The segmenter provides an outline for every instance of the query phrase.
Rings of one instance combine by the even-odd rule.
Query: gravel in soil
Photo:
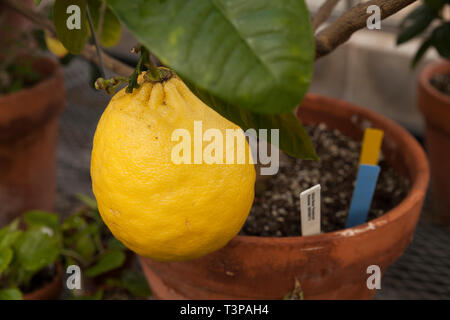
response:
[[[248,218],[240,234],[244,235],[267,236],[273,237],[300,236],[301,232],[299,193],[317,184],[321,184],[321,232],[329,232],[344,229],[358,168],[361,147],[361,143],[343,135],[337,130],[327,128],[323,123],[317,126],[305,126],[320,158],[320,162],[315,161],[295,159],[286,155],[280,156],[280,165],[279,172],[265,181],[262,186],[257,184],[254,203]],[[400,175],[385,161],[381,155],[379,164],[381,168],[380,174],[368,218],[369,221],[381,216],[400,203],[407,194],[409,189],[409,181]]]
[[[433,76],[430,80],[430,83],[437,89],[443,93],[450,96],[450,73],[446,73],[448,74],[437,74]]]

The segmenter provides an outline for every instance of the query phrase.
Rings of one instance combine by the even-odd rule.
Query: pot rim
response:
[[[56,269],[56,273],[52,281],[49,282],[36,290],[27,293],[23,295],[23,300],[36,300],[42,298],[47,298],[46,294],[48,291],[54,287],[58,286],[60,284],[62,285],[63,270],[63,266],[61,261],[57,261],[56,263],[55,261]]]
[[[292,245],[299,244],[312,245],[316,243],[323,242],[333,241],[361,235],[377,229],[389,223],[393,222],[409,211],[425,194],[429,183],[430,171],[427,158],[423,149],[414,137],[402,127],[393,121],[382,115],[370,110],[361,107],[346,101],[309,93],[309,97],[318,98],[332,102],[338,107],[344,107],[350,110],[355,114],[361,116],[365,119],[372,120],[379,123],[383,123],[385,127],[389,127],[391,132],[389,136],[400,144],[409,145],[403,157],[408,157],[414,159],[412,168],[408,168],[408,175],[411,180],[411,187],[406,197],[395,207],[390,210],[380,217],[354,227],[308,236],[273,237],[269,237],[238,235],[229,242],[239,242],[278,245]]]
[[[32,62],[33,68],[35,69],[37,64],[38,66],[41,61],[51,66],[51,71],[47,73],[43,72],[37,72],[43,77],[36,83],[30,87],[24,88],[18,91],[11,93],[6,94],[0,97],[0,105],[7,104],[9,99],[18,99],[22,95],[27,95],[31,93],[29,92],[40,91],[45,90],[49,82],[56,81],[59,77],[60,71],[58,62],[52,58],[45,56],[34,56]]]
[[[420,73],[419,79],[419,83],[422,88],[437,99],[443,104],[450,104],[450,96],[443,93],[437,89],[432,85],[431,86],[430,80],[433,76],[437,74],[450,73],[450,61],[444,60],[440,60],[429,64],[424,67]]]
[[[0,127],[2,127],[2,132],[6,132],[8,137],[13,137],[18,138],[28,134],[56,116],[64,109],[66,104],[63,73],[59,63],[53,59],[45,56],[36,56],[32,63],[33,69],[43,76],[39,81],[29,88],[24,88],[16,92],[9,94],[0,97]],[[26,126],[16,126],[14,121],[21,121],[24,119],[30,123]],[[16,130],[9,130],[10,126]]]

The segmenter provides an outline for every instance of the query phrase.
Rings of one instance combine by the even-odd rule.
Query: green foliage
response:
[[[95,199],[92,198],[86,195],[82,194],[77,194],[76,196],[77,198],[91,209],[94,210],[98,210],[98,207],[96,202]]]
[[[59,240],[51,230],[49,227],[32,227],[32,228],[22,233],[22,234],[14,245],[15,253],[15,263],[18,269],[18,281],[21,282],[29,283],[32,276],[45,267],[50,265],[56,261],[59,256],[60,250],[60,244]]]
[[[56,0],[53,10],[58,38],[71,53],[80,53],[90,34],[86,20],[86,1],[96,30],[101,30],[100,41],[103,46],[112,46],[120,39],[121,29],[119,20],[125,24],[142,45],[148,48],[164,64],[176,71],[190,87],[203,101],[222,115],[244,129],[267,129],[280,129],[280,148],[294,157],[317,160],[313,146],[302,125],[292,113],[307,91],[312,77],[314,60],[314,39],[308,11],[304,0],[213,0],[209,1],[199,0],[132,0],[126,1],[112,0],[75,0],[82,10],[82,29],[77,32],[66,28],[67,6],[74,1]],[[140,63],[128,80],[128,93],[137,87],[137,75],[145,63],[140,59]],[[102,16],[103,25],[98,26]],[[102,1],[107,1],[107,8]]]
[[[56,0],[53,9],[53,19],[55,28],[58,38],[70,53],[75,54],[80,54],[90,36],[92,35],[89,26],[87,10],[87,5],[92,19],[94,29],[99,38],[101,45],[107,47],[111,47],[117,44],[121,36],[121,24],[117,17],[106,5],[103,0]],[[80,13],[81,29],[69,29],[67,25],[68,18],[71,17],[72,13],[68,13],[67,8],[71,5],[77,5],[80,9]]]
[[[33,70],[32,64],[30,60],[20,59],[16,59],[10,63],[4,68],[4,72],[0,71],[1,75],[6,79],[0,81],[0,94],[9,94],[17,92],[25,88],[30,87],[39,81],[41,77],[38,73]]]
[[[118,19],[115,15],[106,5],[102,7],[102,0],[89,0],[88,3],[94,26],[97,31],[101,30],[100,39],[102,45],[106,47],[111,47],[117,44],[120,39],[121,35],[121,27],[120,23]],[[99,25],[100,18],[103,13],[103,22],[101,28]],[[104,10],[102,13],[102,9]]]
[[[0,229],[0,299],[21,299],[21,290],[28,288],[33,277],[42,270],[55,264],[59,257],[61,248],[61,237],[58,222],[58,217],[54,214],[42,211],[31,211],[24,214],[23,219],[27,226],[25,230],[19,230],[19,219]]]
[[[146,281],[142,274],[138,272],[125,269],[118,276],[110,272],[123,267],[129,250],[118,240],[112,235],[102,220],[99,213],[96,201],[85,195],[76,195],[86,206],[76,212],[66,219],[61,226],[64,246],[63,253],[66,265],[77,264],[83,269],[82,273],[89,280],[94,280],[102,289],[105,285],[110,288],[121,288],[125,290],[135,297],[144,297],[149,295],[149,289]],[[78,300],[98,300],[104,298],[104,289],[94,291],[94,293],[81,296],[73,296],[72,298]]]
[[[120,288],[124,289],[133,295],[134,297],[141,298],[147,297],[151,295],[151,291],[145,278],[142,273],[136,271],[130,270],[124,270],[122,273],[120,278],[116,279],[108,279],[105,284],[110,287],[116,288]]]
[[[1,277],[2,272],[7,268],[11,261],[13,256],[13,252],[11,248],[7,247],[0,249],[0,275]]]
[[[58,230],[59,226],[59,218],[60,217],[55,214],[46,212],[46,211],[37,210],[33,210],[25,213],[23,218],[29,227],[36,226],[46,226],[50,227],[54,230]]]
[[[307,9],[303,0],[282,0],[276,1],[262,0],[216,0],[212,1],[194,0],[187,2],[183,0],[132,0],[128,1],[108,0],[108,4],[121,20],[143,45],[150,49],[163,63],[176,71],[202,100],[222,115],[244,128],[265,129],[275,128],[280,129],[280,147],[287,153],[297,157],[312,159],[317,159],[310,141],[301,124],[290,112],[299,104],[307,90],[311,80],[314,58],[314,41]]]
[[[67,265],[75,263],[85,269],[84,274],[89,277],[97,277],[122,266],[125,260],[126,247],[113,237],[103,222],[98,211],[97,205],[95,200],[85,195],[77,195],[87,206],[78,211],[65,220],[62,225],[64,249],[63,255],[71,260],[66,259]]]
[[[8,289],[0,289],[0,300],[22,300],[22,294],[20,290],[16,288],[10,288]]]
[[[87,19],[86,8],[87,4],[86,0],[55,0],[53,8],[53,19],[56,32],[58,38],[64,46],[70,53],[77,54],[81,53],[89,36],[89,32]],[[67,19],[74,13],[67,13],[67,9],[72,5],[75,5],[79,7],[80,11],[80,29],[69,29],[67,26]]]
[[[420,35],[429,30],[430,26],[434,26],[432,30],[427,34],[425,35],[423,43],[419,48],[412,62],[412,66],[416,66],[428,49],[434,47],[443,58],[450,59],[450,22],[443,21],[442,12],[445,6],[450,4],[450,0],[425,0],[423,4],[418,7],[407,16],[402,23],[400,32],[397,39],[397,44],[399,45],[408,41]],[[438,23],[433,23],[434,21],[438,21]]]
[[[151,50],[163,63],[173,69],[185,79],[228,103],[259,113],[276,114],[291,111],[298,105],[308,88],[311,79],[314,56],[314,42],[306,4],[301,0],[214,0],[210,1],[196,0],[187,1],[183,0],[132,0],[128,1],[108,0],[109,5],[141,43]]]
[[[301,287],[301,285],[298,279],[296,277],[294,284],[294,289],[290,292],[287,293],[283,299],[284,300],[303,300],[304,298],[303,291]]]
[[[298,158],[314,160],[318,159],[311,141],[301,123],[292,112],[288,112],[277,115],[268,115],[255,113],[244,109],[235,107],[224,102],[209,94],[205,90],[201,90],[193,84],[188,83],[194,93],[208,105],[213,107],[219,113],[226,118],[238,125],[244,130],[251,128],[256,129],[279,129],[279,148],[290,155]],[[267,136],[268,143],[272,141],[269,133]]]
[[[94,265],[86,270],[85,273],[88,277],[95,277],[99,275],[115,269],[123,265],[125,258],[125,254],[122,250],[118,250],[114,249],[115,250],[110,250],[104,253]]]
[[[146,281],[140,273],[125,269],[117,278],[112,278],[108,272],[116,270],[124,265],[128,250],[121,242],[113,237],[103,222],[98,211],[96,201],[86,195],[77,195],[87,205],[74,213],[61,223],[58,215],[40,210],[33,210],[25,213],[22,220],[27,227],[23,230],[19,229],[20,221],[19,219],[13,221],[8,225],[0,229],[0,299],[22,299],[21,291],[28,289],[33,277],[45,268],[53,265],[61,258],[66,266],[74,264],[78,265],[83,269],[82,274],[90,278],[100,278],[100,276],[107,275],[102,281],[115,281],[117,286],[126,290],[136,297],[149,296],[149,291]],[[103,299],[103,290],[97,290],[93,295],[75,298],[94,300]]]

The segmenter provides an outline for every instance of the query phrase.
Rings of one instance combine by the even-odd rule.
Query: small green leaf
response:
[[[108,241],[108,248],[111,249],[122,250],[126,250],[126,246],[121,242],[120,241],[113,237],[111,237]]]
[[[130,292],[133,296],[142,298],[143,297],[147,297],[151,295],[151,291],[145,278],[143,274],[139,272],[131,270],[125,270],[122,274],[121,278],[123,286]]]
[[[84,258],[88,260],[93,258],[93,257],[96,252],[96,247],[94,242],[90,234],[84,233],[86,234],[83,234],[77,239],[76,244],[76,251]]]
[[[21,268],[30,273],[36,272],[49,265],[55,262],[59,256],[60,250],[60,243],[59,238],[51,234],[51,229],[44,227],[34,227],[24,232],[15,244],[17,262]]]
[[[37,7],[41,2],[41,0],[34,0],[34,3]]]
[[[402,29],[397,39],[397,46],[408,41],[423,32],[438,15],[436,11],[427,5],[423,4],[409,14],[402,23]]]
[[[256,129],[259,135],[259,129],[279,129],[279,148],[288,154],[295,157],[304,159],[317,160],[319,159],[316,154],[309,136],[296,116],[291,112],[284,113],[279,115],[264,115],[251,112],[236,106],[228,105],[219,99],[191,84],[188,84],[193,92],[208,105],[223,116],[241,127],[244,131],[250,128]],[[271,135],[268,132],[267,137],[269,143]]]
[[[412,68],[415,68],[426,52],[432,45],[433,43],[433,38],[431,37],[427,39],[421,44],[421,45],[415,55],[412,62]]]
[[[137,39],[159,58],[161,62],[174,70],[185,80],[192,83],[228,104],[263,114],[280,114],[292,111],[301,101],[309,86],[312,77],[315,53],[314,40],[309,14],[304,0],[172,0],[106,0],[109,6]]]
[[[10,288],[8,289],[0,289],[0,300],[22,300],[22,294],[20,290],[15,288]]]
[[[53,213],[48,212],[39,210],[33,210],[25,213],[23,218],[26,223],[27,223],[29,227],[36,226],[47,226],[55,230],[59,229],[59,216]]]
[[[435,47],[439,53],[443,58],[450,59],[450,22],[446,22],[438,27],[433,31],[433,43]]]
[[[105,6],[105,10],[103,18],[103,24],[101,28],[101,32],[100,39],[102,45],[106,47],[111,47],[115,45],[119,42],[121,35],[121,26],[119,21],[115,14],[111,10],[111,9]],[[102,0],[90,0],[88,3],[94,26],[97,31],[100,29],[98,24],[99,24],[102,6]]]
[[[97,201],[89,196],[82,194],[76,194],[76,197],[82,202],[89,207],[94,210],[98,210]]]
[[[291,292],[287,293],[283,300],[303,300],[304,298],[303,292],[299,281],[297,278],[295,279],[294,288]]]
[[[19,220],[17,219],[13,221],[13,222],[6,226],[1,229],[0,230],[0,249],[11,246],[15,243],[22,233],[22,231],[18,230]]]
[[[81,53],[89,36],[86,11],[86,7],[87,3],[86,0],[56,0],[53,7],[53,17],[56,33],[58,38],[64,46],[70,53],[77,54]]]
[[[13,252],[10,248],[6,247],[7,248],[0,249],[0,275],[1,275],[3,271],[7,268],[11,261],[13,256]]]
[[[105,253],[99,260],[95,265],[89,268],[85,272],[86,276],[91,277],[95,277],[106,272],[113,270],[123,265],[125,258],[125,252],[118,250],[110,250]]]
[[[78,215],[72,215],[65,220],[61,226],[62,230],[67,231],[73,229],[80,229],[86,226],[87,224],[86,222],[83,218]]]

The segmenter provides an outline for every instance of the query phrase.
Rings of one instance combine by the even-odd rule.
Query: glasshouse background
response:
[[[418,106],[418,79],[424,67],[442,59],[435,49],[429,49],[415,68],[411,68],[411,62],[426,36],[426,32],[401,45],[396,43],[402,21],[423,3],[418,1],[381,22],[381,30],[361,29],[332,53],[315,62],[313,79],[309,89],[310,93],[346,101],[373,111],[394,121],[403,127],[427,150],[425,144],[425,121]],[[81,55],[62,62],[67,105],[61,112],[58,125],[59,129],[56,151],[56,192],[53,211],[59,216],[63,236],[70,248],[70,237],[80,231],[76,227],[85,223],[100,229],[106,227],[90,214],[97,209],[92,191],[91,171],[91,156],[94,135],[98,122],[110,100],[111,96],[94,88],[93,83],[99,75],[98,68]],[[411,243],[402,256],[392,264],[383,275],[380,288],[375,291],[374,299],[450,299],[450,224],[437,217],[430,183],[418,223]],[[132,252],[126,249],[111,236],[106,239],[101,229],[94,240],[100,242],[91,247],[87,246],[82,249],[94,252],[122,253],[116,256],[111,253],[111,260],[118,260],[111,270],[102,270],[102,263],[84,259],[83,254],[90,255],[84,251],[70,250],[64,247],[62,254],[74,264],[85,264],[87,274],[93,275],[83,285],[82,295],[95,299],[125,299],[154,298],[143,275],[139,261]],[[138,56],[129,50],[139,42],[123,24],[119,44],[103,50],[111,56],[131,66],[138,62]],[[327,22],[318,29],[326,27],[355,5],[366,1],[345,0],[338,1]],[[77,296],[63,284],[68,275],[63,273],[63,281],[58,284],[64,289],[56,292],[57,297],[63,299],[73,298]],[[306,5],[313,17],[325,1],[308,0]],[[52,1],[42,0],[37,8],[38,12],[48,6]],[[444,18],[450,20],[450,6],[443,11]],[[106,67],[106,78],[117,75]],[[63,224],[70,218],[78,223]],[[9,199],[2,199],[7,205]],[[52,56],[48,51],[43,55]]]

